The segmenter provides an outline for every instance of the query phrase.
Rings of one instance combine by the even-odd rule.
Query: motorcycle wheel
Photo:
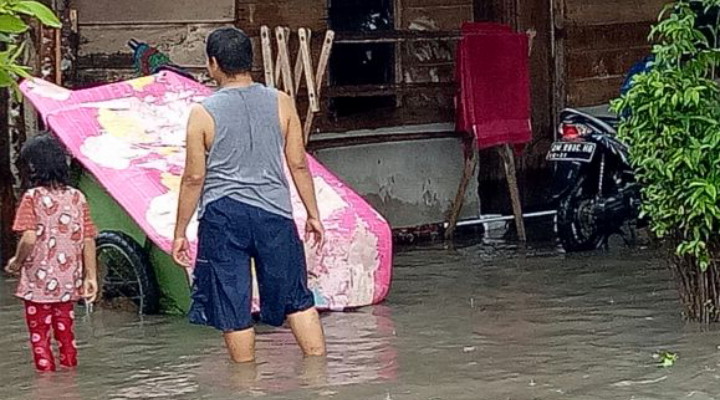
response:
[[[595,221],[592,211],[595,195],[586,190],[585,185],[580,185],[560,202],[557,214],[557,223],[558,235],[561,242],[562,246],[566,252],[576,252],[594,250],[600,247],[603,241],[604,237]]]

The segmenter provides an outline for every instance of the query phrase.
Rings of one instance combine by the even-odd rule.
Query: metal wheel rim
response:
[[[592,209],[594,202],[593,200],[584,200],[579,203],[577,208],[575,221],[578,221],[573,224],[574,234],[580,239],[590,239],[595,231],[595,219],[592,213]]]
[[[97,251],[97,258],[101,273],[99,277],[101,282],[101,295],[103,300],[111,300],[117,298],[128,298],[135,304],[141,307],[144,296],[144,292],[138,276],[132,266],[132,262],[125,252],[121,247],[111,243],[98,246]],[[107,256],[114,253],[115,258]]]

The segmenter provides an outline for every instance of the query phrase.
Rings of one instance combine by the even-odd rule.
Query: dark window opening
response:
[[[375,44],[345,44],[337,45],[330,62],[331,78],[332,84],[336,86],[369,85],[374,85],[394,83],[394,65],[395,51],[394,44],[382,43]]]
[[[367,32],[389,30],[394,30],[393,5],[392,0],[328,0],[328,7],[329,21],[331,29],[342,32]]]
[[[376,112],[383,109],[389,110],[395,108],[396,104],[396,96],[391,95],[389,96],[357,97],[338,97],[333,100],[332,109],[337,115],[345,117],[350,117],[371,112]]]
[[[329,76],[331,85],[337,87],[346,87],[350,89],[335,97],[331,102],[332,112],[338,117],[348,116],[396,107],[396,99],[395,95],[370,96],[364,95],[359,87],[354,94],[352,87],[367,85],[391,85],[395,83],[395,43],[344,43],[340,42],[335,45],[329,67]],[[393,9],[393,0],[328,0],[329,26],[339,33],[358,33],[394,30]]]

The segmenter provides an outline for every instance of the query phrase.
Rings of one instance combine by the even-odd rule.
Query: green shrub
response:
[[[696,22],[699,16],[698,9],[705,15],[720,4],[720,0],[704,0],[695,2],[677,1],[667,7],[652,30],[650,40],[654,43],[653,52],[655,60],[651,71],[635,76],[632,88],[612,105],[615,111],[630,114],[621,120],[618,136],[630,146],[631,158],[638,180],[643,186],[643,214],[651,220],[651,228],[658,237],[668,239],[674,248],[673,263],[680,284],[681,294],[687,308],[688,317],[709,322],[719,319],[720,274],[716,268],[715,254],[719,249],[720,203],[720,87],[716,81],[720,64],[720,51],[717,39],[719,21],[715,18],[707,34],[703,34]]]

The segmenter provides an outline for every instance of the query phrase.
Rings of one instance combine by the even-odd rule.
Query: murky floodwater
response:
[[[154,317],[139,321],[136,316],[99,310],[89,319],[78,321],[81,366],[77,371],[37,376],[31,366],[19,303],[9,296],[13,283],[4,281],[0,286],[0,399],[234,399],[257,398],[282,399],[528,399],[654,399],[720,399],[720,334],[682,323],[671,279],[654,251],[634,249],[567,257],[550,248],[521,258],[512,250],[480,244],[450,251],[439,246],[400,251],[396,257],[394,287],[386,304],[351,313],[329,313],[323,318],[328,338],[329,357],[324,361],[302,359],[289,331],[283,330],[259,335],[257,366],[240,366],[228,364],[218,334],[211,330],[190,325],[180,318]],[[651,356],[659,351],[674,351],[681,357],[672,369],[659,369]]]

